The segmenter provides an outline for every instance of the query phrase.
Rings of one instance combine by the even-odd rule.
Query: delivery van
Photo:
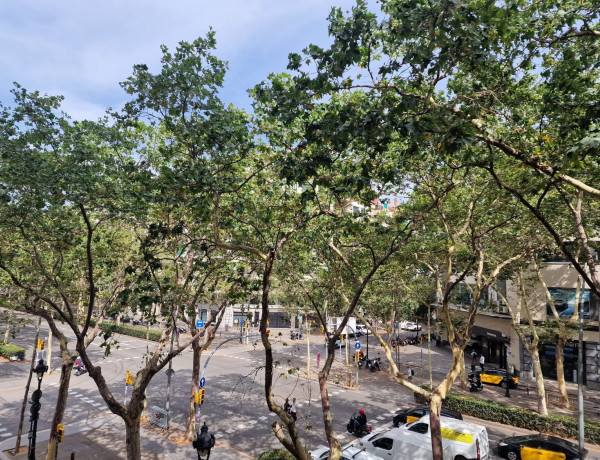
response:
[[[412,460],[431,460],[432,456],[431,442],[423,442],[423,436],[413,436],[412,433],[404,433],[396,429],[392,429],[387,432],[381,432],[362,438],[356,447],[361,450],[382,459],[391,460],[409,459]],[[443,460],[453,460],[451,447],[447,443],[443,447]]]
[[[450,446],[453,460],[461,460],[465,459],[470,460],[488,460],[490,456],[488,435],[485,427],[472,423],[441,416],[440,418],[442,442],[444,446]],[[401,431],[412,439],[418,440],[422,443],[426,442],[430,443],[431,439],[429,414],[418,420],[397,428],[392,429]]]

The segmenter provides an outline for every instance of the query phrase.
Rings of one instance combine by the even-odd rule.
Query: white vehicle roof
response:
[[[354,460],[382,460],[381,457],[375,455],[364,451],[364,449],[356,446],[350,446],[342,450],[342,458],[346,458]],[[328,458],[329,448],[328,446],[320,445],[315,450],[309,451],[309,455],[315,460],[319,460],[323,459]]]

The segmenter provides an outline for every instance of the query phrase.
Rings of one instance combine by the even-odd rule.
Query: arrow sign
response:
[[[199,328],[203,328],[204,326],[204,321],[200,320],[197,320],[196,323],[196,327]]]
[[[204,377],[202,377],[199,382],[200,389],[201,388],[203,388],[205,386],[206,380]]]
[[[357,341],[355,344],[355,346],[354,346],[356,350],[360,350],[361,346],[360,342]]]

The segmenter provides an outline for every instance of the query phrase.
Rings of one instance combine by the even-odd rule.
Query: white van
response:
[[[381,432],[362,438],[356,447],[383,459],[398,460],[402,459],[421,460],[431,460],[432,456],[431,442],[428,443],[424,441],[422,436],[415,436],[411,433],[406,433],[396,429],[392,429],[387,432]],[[443,445],[443,460],[449,460],[453,459],[451,446],[447,445]]]
[[[453,460],[464,460],[468,459],[479,460],[489,460],[489,443],[487,431],[485,427],[480,425],[452,418],[441,416],[440,419],[443,445],[451,447]],[[392,430],[398,430],[413,439],[431,443],[430,424],[429,414],[418,420]]]

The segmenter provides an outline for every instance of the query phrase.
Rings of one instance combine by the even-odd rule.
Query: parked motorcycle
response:
[[[480,378],[478,379],[469,379],[469,388],[470,392],[474,392],[481,391],[483,390],[483,386]]]
[[[85,366],[78,366],[77,368],[76,366],[75,376],[79,376],[88,372]]]
[[[303,339],[303,335],[301,332],[297,332],[291,331],[290,334],[290,339],[293,340],[301,340]]]
[[[380,359],[381,358],[371,358],[373,359],[368,359],[366,363],[366,367],[373,373],[377,371],[381,370]]]
[[[372,432],[372,426],[368,424],[364,426],[360,426],[356,422],[357,415],[352,415],[347,425],[347,431],[352,434],[358,437],[362,437],[367,435]]]

